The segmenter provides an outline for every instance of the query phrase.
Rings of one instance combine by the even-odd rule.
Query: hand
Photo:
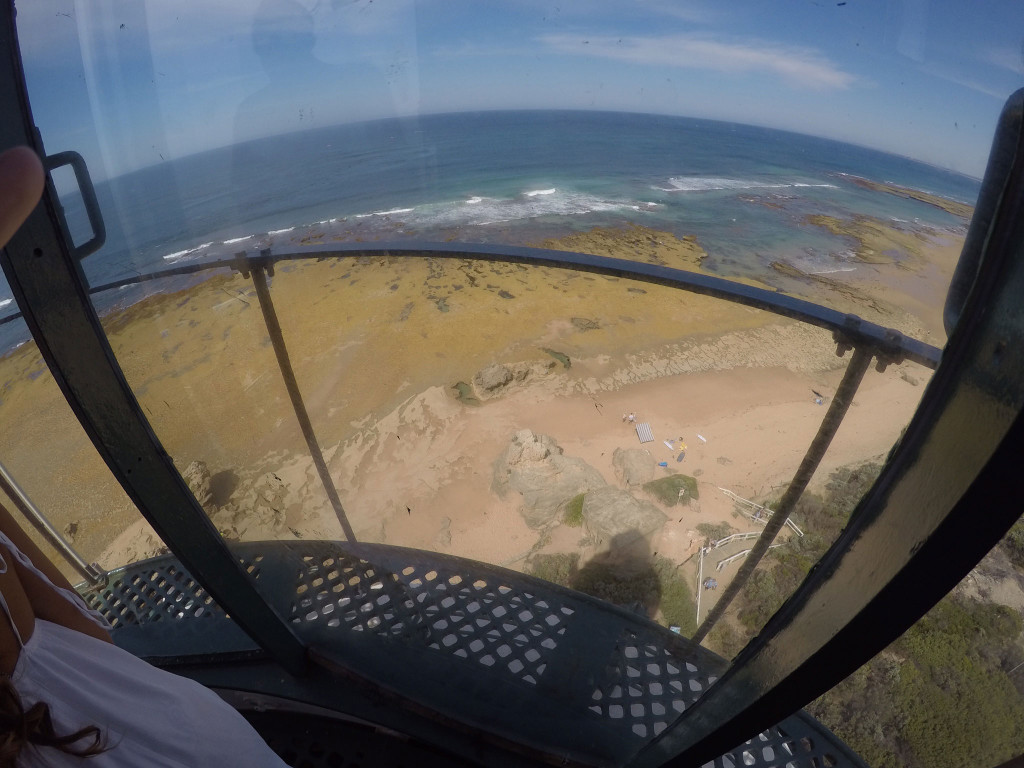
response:
[[[0,154],[0,249],[6,244],[34,208],[40,199],[44,184],[44,174],[41,162],[34,152],[26,147],[16,147]]]

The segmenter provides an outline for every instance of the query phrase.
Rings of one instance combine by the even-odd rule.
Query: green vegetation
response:
[[[573,527],[581,527],[583,523],[583,504],[585,494],[581,493],[574,497],[566,504],[563,519],[564,524]]]
[[[1015,567],[1024,571],[1024,516],[1017,521],[1004,538],[1000,545],[1004,550]]]
[[[1021,630],[1021,617],[1006,607],[947,597],[890,647],[808,708],[874,767],[916,766],[942,768],[1000,763],[1024,750],[1024,737],[1019,724],[1024,721],[1024,701],[1005,672],[1024,659],[1024,653],[1016,642]]]
[[[699,523],[696,528],[697,531],[701,536],[714,542],[724,538],[734,532],[734,529],[726,522],[716,524],[708,523]]]
[[[549,348],[542,348],[543,351],[550,356],[563,365],[563,368],[567,370],[571,368],[571,360],[568,355]]]
[[[650,565],[645,563],[622,563],[612,562],[598,555],[578,570],[571,580],[569,586],[581,592],[625,608],[634,609],[642,606],[650,616],[659,604],[661,588],[658,576]]]
[[[657,576],[661,591],[661,601],[660,606],[664,623],[669,626],[679,626],[681,635],[691,637],[696,630],[695,603],[693,593],[693,585],[680,575],[677,568],[668,558],[655,556],[653,564],[654,571]]]
[[[666,506],[674,506],[679,501],[679,491],[685,489],[687,496],[695,500],[699,499],[699,492],[696,479],[690,476],[679,474],[674,474],[669,476],[645,483],[642,488]]]
[[[953,768],[959,766],[998,764],[1024,750],[1024,680],[1005,674],[1024,659],[1020,638],[1023,623],[1019,614],[1003,606],[948,596],[888,648],[807,708],[874,768]],[[792,593],[842,529],[880,469],[876,464],[839,470],[830,477],[823,496],[805,493],[792,516],[807,534],[770,553],[755,572],[737,602],[738,623],[719,622],[709,637],[709,646],[730,657],[743,647]],[[1012,556],[1015,550],[1024,563],[1024,526],[1020,522],[1002,544]]]
[[[579,558],[579,553],[559,553],[557,554],[549,554],[535,555],[530,561],[527,571],[532,575],[545,580],[569,588],[573,577],[578,572]]]
[[[481,404],[480,400],[476,397],[472,388],[468,383],[459,380],[453,387],[456,394],[456,399],[467,405],[478,406]]]
[[[691,636],[695,630],[695,605],[691,585],[678,572],[676,565],[667,558],[655,556],[650,563],[616,563],[601,555],[579,568],[579,553],[538,554],[529,561],[527,570],[530,574],[554,583],[571,588],[617,605],[630,608],[642,605],[651,616],[660,608],[664,626],[679,626],[682,635]]]

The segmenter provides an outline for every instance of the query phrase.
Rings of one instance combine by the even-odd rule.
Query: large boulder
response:
[[[253,480],[247,487],[235,494],[234,498],[211,515],[211,520],[224,537],[232,539],[277,538],[288,532],[287,515],[289,506],[295,503],[290,487],[280,476],[273,472],[267,472]]]
[[[492,363],[475,374],[473,378],[473,389],[479,399],[485,400],[503,395],[513,387],[534,379],[549,375],[558,364],[553,360],[546,361],[522,361],[510,364]]]
[[[589,533],[598,541],[607,543],[623,534],[627,536],[646,537],[660,529],[668,519],[654,504],[639,500],[626,490],[608,486],[589,491],[584,498],[583,509],[584,524]]]
[[[601,473],[580,458],[565,456],[561,448],[549,436],[522,430],[513,437],[509,446],[495,462],[492,489],[503,498],[511,491],[521,493],[523,501],[522,515],[529,526],[539,528],[553,521],[564,504],[578,494],[604,487],[606,483]]]
[[[613,454],[613,465],[617,475],[626,486],[640,486],[654,479],[655,471],[655,463],[653,458],[646,450],[639,448],[624,449],[616,448]]]
[[[201,506],[208,511],[212,508],[211,474],[206,463],[200,460],[193,460],[182,473],[182,477]]]
[[[477,373],[474,378],[474,384],[478,392],[485,393],[492,393],[510,383],[514,377],[514,373],[508,366],[496,363],[492,363]]]

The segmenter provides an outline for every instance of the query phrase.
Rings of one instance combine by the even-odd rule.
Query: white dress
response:
[[[109,750],[87,760],[47,747],[25,747],[18,760],[18,767],[118,768],[149,766],[156,768],[184,768],[242,766],[257,768],[287,768],[239,713],[211,691],[189,679],[158,669],[112,644],[39,618],[28,642],[22,642],[1,594],[0,606],[23,647],[11,678],[26,709],[39,700],[48,704],[56,733],[64,735],[90,725],[97,725]],[[37,578],[68,600],[92,620],[107,629],[107,623],[75,593],[57,587],[0,532],[0,543]],[[0,553],[0,574],[8,567]]]

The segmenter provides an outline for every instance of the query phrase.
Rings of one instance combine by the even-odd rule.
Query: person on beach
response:
[[[89,766],[93,768],[235,766],[286,768],[286,764],[273,752],[238,712],[208,689],[188,679],[154,667],[112,644],[105,619],[87,606],[68,581],[24,533],[4,506],[0,506],[0,653],[0,768],[17,768]],[[45,179],[39,158],[28,148],[16,148],[0,154],[0,249],[6,244],[40,199]]]

